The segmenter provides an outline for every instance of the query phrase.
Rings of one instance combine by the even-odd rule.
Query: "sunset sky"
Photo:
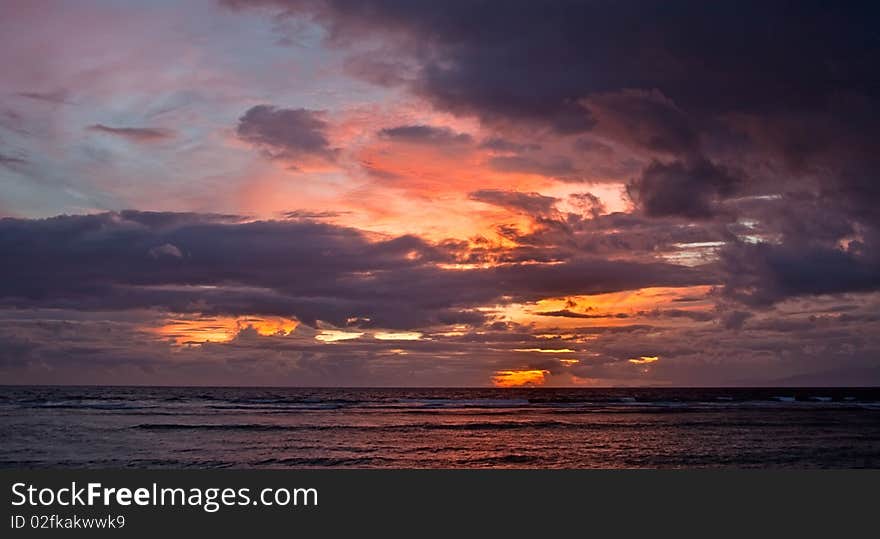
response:
[[[868,2],[534,1],[303,0],[77,1],[2,0],[0,15],[0,383],[351,386],[627,386],[880,385],[880,10]]]

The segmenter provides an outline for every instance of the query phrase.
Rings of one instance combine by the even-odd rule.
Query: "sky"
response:
[[[179,2],[6,0],[0,6],[0,377],[1,383],[313,386],[867,386],[880,384],[880,41],[875,2],[644,1],[198,0]]]

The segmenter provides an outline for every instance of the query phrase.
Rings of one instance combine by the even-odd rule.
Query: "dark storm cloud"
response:
[[[406,125],[383,129],[378,133],[382,137],[391,140],[420,144],[442,145],[459,144],[467,144],[472,142],[472,137],[466,133],[457,133],[446,127],[438,127],[426,125]]]
[[[697,269],[656,262],[641,263],[574,256],[554,265],[514,264],[468,270],[446,270],[439,264],[458,261],[464,253],[408,235],[374,241],[357,230],[309,220],[241,222],[227,216],[162,213],[125,212],[35,220],[0,219],[0,250],[6,262],[0,269],[0,302],[18,307],[49,306],[87,310],[160,307],[171,311],[219,314],[258,314],[290,316],[314,324],[320,319],[343,327],[354,317],[373,327],[417,328],[441,324],[481,324],[486,315],[473,309],[502,301],[535,301],[543,297],[610,292],[650,286],[681,286],[709,282],[712,277]]]
[[[751,312],[738,310],[734,310],[726,313],[721,318],[721,322],[726,329],[730,329],[737,330],[742,329],[746,321],[754,315]]]
[[[855,246],[845,249],[835,247],[815,245],[767,244],[735,243],[722,250],[722,264],[727,274],[725,293],[738,300],[757,305],[767,305],[790,297],[851,292],[862,292],[880,289],[880,260],[875,251],[865,252]]]
[[[495,282],[497,287],[521,301],[535,301],[542,298],[582,294],[598,294],[651,286],[687,286],[711,283],[714,277],[700,269],[690,268],[659,262],[645,263],[581,257],[569,260],[563,264],[543,265],[503,265],[483,273],[489,282]],[[648,281],[656,284],[647,285]]]
[[[552,213],[555,205],[559,200],[554,197],[545,196],[537,193],[527,193],[511,191],[485,189],[472,192],[468,195],[470,199],[528,214],[538,216]]]
[[[259,147],[273,158],[292,159],[300,159],[306,157],[317,157],[323,159],[333,159],[336,153],[326,136],[328,125],[320,111],[304,109],[284,109],[266,105],[258,105],[249,109],[239,120],[236,130],[237,135],[244,140]]]
[[[601,207],[597,208],[589,193],[581,194],[568,201],[578,208],[580,212],[558,212],[552,215],[537,216],[532,231],[522,233],[517,229],[510,230],[506,236],[516,241],[520,245],[497,254],[501,260],[558,260],[580,255],[650,261],[660,257],[688,251],[692,245],[708,244],[713,245],[736,239],[725,224],[712,221],[701,221],[694,223],[677,219],[657,219],[638,214],[618,212],[600,215]]]
[[[653,217],[662,217],[675,216],[696,219],[706,219],[714,216],[721,200],[733,194],[742,180],[731,171],[705,160],[700,160],[693,163],[684,163],[677,161],[666,164],[655,161],[645,168],[640,177],[627,184],[627,193],[642,208],[646,215]]]
[[[676,155],[692,155],[699,152],[699,134],[687,116],[669,99],[656,89],[649,91],[628,89],[619,92],[598,94],[585,99],[582,104],[597,118],[597,129],[616,139],[624,141],[634,146],[654,151],[670,153]]]
[[[168,129],[148,127],[112,127],[101,124],[96,124],[88,127],[89,130],[116,136],[135,142],[155,142],[169,139],[174,137],[174,132]]]
[[[868,210],[864,213],[855,208],[864,208],[870,198],[869,193],[862,193],[863,200],[853,197],[838,198],[806,193],[790,193],[783,196],[758,199],[741,204],[738,210],[741,215],[754,220],[754,224],[737,233],[739,239],[730,242],[719,251],[721,267],[726,276],[724,292],[728,296],[752,305],[765,306],[791,298],[852,292],[866,292],[880,289],[880,229]]]
[[[308,17],[327,28],[328,43],[343,49],[373,38],[383,41],[389,55],[413,67],[405,79],[386,79],[388,84],[399,84],[445,111],[479,118],[486,126],[516,126],[565,136],[590,132],[620,165],[627,157],[616,152],[625,146],[644,167],[629,184],[629,193],[646,218],[656,218],[659,235],[666,233],[666,218],[703,222],[711,230],[754,228],[756,233],[736,232],[771,242],[768,246],[726,248],[724,267],[745,274],[729,273],[727,290],[736,297],[763,304],[805,294],[876,290],[875,261],[867,253],[880,251],[880,180],[880,84],[875,74],[880,58],[880,37],[875,28],[880,9],[876,3],[753,1],[719,4],[698,1],[550,2],[400,2],[393,0],[226,0],[235,7],[272,6],[289,16]],[[489,163],[495,170],[532,173],[568,181],[584,179],[568,156],[537,153],[502,144],[497,149],[514,155],[495,156]],[[789,200],[806,196],[816,197],[816,208],[790,215]],[[537,231],[545,240],[586,226],[562,224]],[[609,237],[579,233],[579,244],[589,249],[599,243],[611,245]],[[757,215],[732,197],[766,196]],[[632,244],[632,236],[615,238]],[[814,263],[821,271],[805,268]]]
[[[239,7],[266,5],[313,17],[330,29],[330,39],[338,43],[353,43],[365,34],[405,40],[409,47],[400,52],[417,56],[422,64],[418,89],[440,106],[453,111],[474,113],[486,119],[516,117],[541,121],[564,131],[588,130],[593,124],[574,101],[595,93],[630,89],[659,90],[682,107],[711,111],[774,110],[780,107],[813,106],[841,89],[857,89],[875,95],[879,89],[873,74],[879,58],[876,32],[871,22],[877,18],[877,8],[872,2],[843,5],[815,2],[748,1],[711,6],[701,1],[581,2],[400,2],[392,0],[347,1],[343,0],[228,0],[224,3]]]

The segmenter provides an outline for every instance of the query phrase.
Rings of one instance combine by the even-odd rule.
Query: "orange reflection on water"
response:
[[[497,370],[492,378],[492,384],[496,387],[540,386],[544,384],[549,371],[545,370]]]

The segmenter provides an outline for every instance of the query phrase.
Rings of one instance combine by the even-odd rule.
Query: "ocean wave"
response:
[[[35,408],[58,409],[72,409],[95,410],[134,410],[143,409],[158,408],[161,406],[134,402],[135,403],[123,402],[77,402],[61,401],[59,402],[50,402],[34,403],[26,405],[23,407]]]
[[[573,428],[602,428],[601,425],[580,424],[561,421],[550,420],[540,421],[507,421],[446,423],[442,422],[397,423],[360,425],[356,424],[304,424],[288,425],[249,423],[221,424],[156,423],[138,424],[129,428],[140,430],[167,431],[256,431],[260,432],[271,431],[344,430],[385,430],[389,431],[398,430],[410,431],[417,430],[501,430],[524,429]]]
[[[197,430],[238,431],[260,431],[287,430],[296,430],[300,428],[296,426],[280,425],[252,424],[187,424],[165,423],[160,423],[156,424],[141,424],[130,427],[134,429],[159,431],[190,430]]]
[[[274,458],[262,459],[248,462],[248,466],[259,467],[367,467],[396,462],[394,458],[376,457],[282,457],[280,458]]]
[[[530,404],[529,399],[500,399],[496,398],[492,399],[488,398],[480,399],[452,399],[435,398],[431,399],[400,399],[397,404],[407,407],[442,408],[505,408],[527,406]]]
[[[679,413],[760,408],[787,410],[818,410],[825,409],[874,411],[880,407],[880,389],[864,388],[840,388],[674,389],[508,389],[274,389],[270,390],[239,388],[106,388],[14,387],[0,388],[0,405],[3,409],[82,410],[98,413],[142,415],[154,412],[158,415],[175,414],[185,415],[204,414],[236,415],[341,414],[351,411],[361,414],[459,414],[490,415],[498,412],[515,414],[527,410],[549,411],[560,414],[579,413]]]
[[[503,455],[482,457],[477,458],[463,459],[456,461],[456,465],[471,466],[491,466],[525,464],[532,464],[541,460],[539,456],[512,453]]]
[[[326,403],[317,403],[311,404],[301,403],[297,403],[254,405],[230,404],[226,405],[221,404],[204,406],[206,408],[214,410],[247,411],[254,410],[261,411],[265,410],[270,411],[308,411],[335,410],[344,407],[336,403],[328,402]]]

